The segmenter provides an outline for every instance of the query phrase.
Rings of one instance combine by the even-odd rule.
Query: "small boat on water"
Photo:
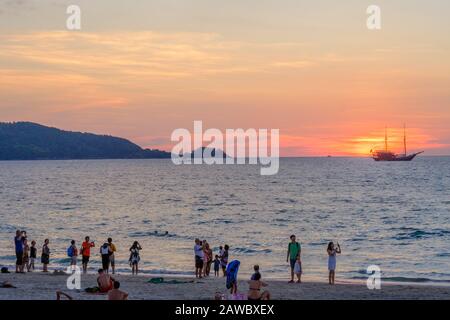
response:
[[[424,151],[419,152],[407,155],[406,138],[406,127],[404,127],[404,140],[403,138],[404,146],[404,154],[396,154],[393,152],[389,151],[388,146],[388,142],[387,127],[385,130],[385,149],[383,150],[371,150],[370,152],[372,156],[372,158],[376,161],[409,161],[413,160],[416,156],[424,152]]]

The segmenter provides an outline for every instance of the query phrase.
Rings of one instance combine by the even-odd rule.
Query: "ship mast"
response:
[[[404,153],[405,157],[407,155],[406,140],[406,126],[404,123]]]
[[[387,127],[385,127],[385,150],[387,153],[388,149],[388,142],[387,131]]]

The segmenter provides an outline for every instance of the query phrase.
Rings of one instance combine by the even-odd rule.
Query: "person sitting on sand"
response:
[[[98,272],[97,282],[98,284],[99,292],[104,293],[106,293],[113,289],[114,285],[115,279],[110,276],[109,274],[105,273],[103,269],[99,269]]]
[[[288,246],[286,262],[290,262],[291,275],[291,279],[288,283],[294,283],[294,269],[297,259],[301,254],[301,247],[300,243],[296,241],[296,236],[291,234],[290,239],[291,241]]]
[[[330,285],[334,285],[335,281],[336,258],[336,254],[341,254],[341,249],[339,243],[337,243],[337,247],[336,249],[333,242],[329,242],[327,249],[328,257],[328,261],[329,279],[329,283]]]
[[[49,244],[49,239],[45,239],[42,249],[41,258],[41,262],[43,265],[43,272],[48,272],[48,266],[50,258],[50,250],[48,246]]]
[[[130,265],[132,268],[132,273],[133,275],[137,275],[138,273],[139,268],[138,268],[140,260],[140,250],[142,250],[142,248],[138,241],[135,241],[130,249],[130,256],[129,261]]]
[[[260,272],[260,270],[259,265],[254,265],[254,272],[252,276],[251,275],[251,280],[255,280],[258,273],[261,277]]]
[[[33,240],[31,243],[30,250],[30,260],[28,266],[27,264],[27,268],[28,272],[36,270],[35,269],[35,261],[37,256],[36,241]]]
[[[249,301],[250,300],[255,300],[253,301],[262,300],[270,300],[271,295],[269,291],[265,291],[261,293],[261,289],[268,286],[268,284],[262,281],[261,280],[261,274],[256,272],[254,280],[252,280],[248,281],[249,286],[249,290],[247,296]]]
[[[119,290],[120,286],[120,282],[116,281],[114,283],[114,287],[108,294],[108,300],[127,300],[129,294],[123,291]]]

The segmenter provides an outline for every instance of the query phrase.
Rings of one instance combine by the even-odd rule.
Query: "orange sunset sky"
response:
[[[172,0],[22,1],[5,0],[0,3],[0,121],[31,121],[68,130],[93,132],[124,137],[142,146],[171,150],[170,135],[175,128],[192,128],[194,120],[202,120],[205,128],[279,128],[282,156],[304,156],[339,155],[366,156],[373,147],[383,146],[384,128],[388,126],[393,149],[400,152],[403,123],[408,126],[409,152],[425,150],[427,155],[450,155],[450,2],[438,0],[345,0],[341,1],[263,0]],[[78,4],[81,9],[81,31],[66,30],[66,9],[69,4]],[[366,9],[371,3],[381,6],[382,30],[368,31]]]

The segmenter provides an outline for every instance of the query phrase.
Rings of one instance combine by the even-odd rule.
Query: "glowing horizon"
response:
[[[188,3],[130,1],[127,6],[120,1],[88,1],[32,1],[4,4],[0,13],[0,38],[0,121],[31,121],[67,130],[109,134],[126,138],[144,147],[171,150],[170,135],[175,128],[191,128],[194,120],[201,120],[210,128],[280,128],[281,156],[363,156],[384,143],[384,127],[389,127],[390,149],[403,153],[403,123],[407,125],[408,147],[409,152],[425,150],[427,155],[450,155],[450,60],[449,22],[445,14],[450,5],[436,0],[423,4],[416,1],[377,1],[382,9],[383,25],[381,31],[368,31],[365,25],[367,1],[348,0],[339,5],[323,0],[313,2],[284,0],[281,7],[277,1],[199,1]],[[81,31],[65,31],[65,5],[80,4],[83,22]]]

